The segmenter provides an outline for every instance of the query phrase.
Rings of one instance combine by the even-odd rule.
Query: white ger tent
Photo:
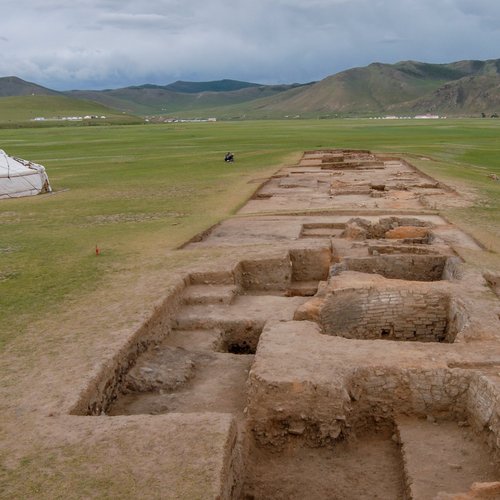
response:
[[[41,193],[52,191],[44,166],[25,160],[8,156],[4,151],[0,149],[0,199],[34,195]]]

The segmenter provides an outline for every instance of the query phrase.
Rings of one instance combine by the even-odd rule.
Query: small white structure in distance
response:
[[[25,160],[9,156],[0,148],[0,199],[5,198],[12,198],[16,197],[29,196],[52,191],[44,166]]]

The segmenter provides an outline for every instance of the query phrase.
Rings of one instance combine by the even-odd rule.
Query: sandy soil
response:
[[[397,423],[404,450],[409,478],[412,484],[412,492],[416,499],[434,498],[439,492],[459,493],[468,489],[473,482],[488,482],[500,480],[500,470],[499,465],[493,458],[489,449],[477,434],[473,433],[469,427],[459,426],[457,422],[437,421],[432,418],[425,420],[406,418],[399,418]]]
[[[279,453],[256,447],[251,450],[247,479],[242,498],[260,500],[268,499],[279,500],[297,500],[301,499],[322,500],[402,500],[404,491],[401,459],[397,444],[391,440],[391,433],[383,432],[379,434],[371,434],[362,436],[357,440],[337,444],[333,449],[325,448],[308,448],[297,442],[289,444],[286,449]]]

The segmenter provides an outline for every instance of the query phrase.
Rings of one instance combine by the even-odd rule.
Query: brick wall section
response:
[[[453,342],[455,332],[448,332],[448,325],[449,297],[440,293],[435,293],[396,289],[358,289],[337,292],[328,298],[321,313],[320,322],[325,334],[334,335],[355,339],[380,339],[431,342]]]
[[[405,255],[391,256],[383,255],[378,257],[356,258],[345,258],[346,269],[354,271],[373,274],[379,274],[387,278],[408,280],[415,281],[441,281],[447,258],[446,256],[420,255]]]

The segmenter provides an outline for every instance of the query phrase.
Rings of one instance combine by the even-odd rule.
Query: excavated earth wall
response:
[[[75,401],[70,414],[126,419],[134,415],[175,416],[177,426],[182,415],[195,427],[195,418],[224,418],[226,431],[221,431],[221,450],[213,489],[206,489],[206,498],[269,498],[418,499],[441,498],[500,498],[500,398],[500,307],[497,275],[482,275],[462,257],[469,251],[484,252],[476,241],[442,217],[439,209],[465,203],[458,194],[398,157],[380,156],[366,150],[307,150],[298,165],[284,168],[261,187],[238,214],[190,241],[184,248],[215,248],[228,253],[227,267],[195,269],[183,276],[151,317],[123,346]],[[186,469],[201,457],[188,454],[181,456]],[[204,483],[203,474],[193,474],[189,481]]]

